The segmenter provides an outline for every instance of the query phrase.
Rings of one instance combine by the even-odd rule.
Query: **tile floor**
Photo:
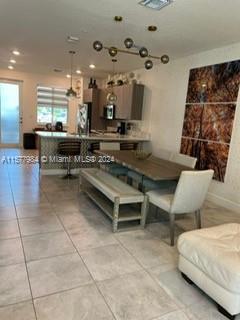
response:
[[[82,193],[78,193],[77,181],[66,181],[54,176],[39,177],[37,165],[0,164],[0,320],[53,320],[114,320],[226,320],[217,312],[214,302],[196,287],[188,285],[181,277],[177,269],[177,250],[168,245],[168,227],[166,221],[149,224],[145,230],[130,231],[113,234],[110,223],[100,210]],[[227,222],[240,222],[240,216],[234,213],[210,203],[206,203],[203,212],[203,226],[211,226]],[[191,216],[177,221],[178,226],[177,234],[194,228],[194,222]],[[12,156],[23,154],[21,150],[12,149],[0,149],[0,158],[5,155]]]

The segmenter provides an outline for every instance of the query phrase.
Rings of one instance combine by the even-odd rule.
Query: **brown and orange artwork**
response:
[[[196,169],[214,169],[214,178],[219,181],[224,181],[227,165],[229,151],[234,120],[237,99],[239,90],[240,80],[240,60],[203,67],[190,70],[188,89],[182,134],[181,148],[180,153],[187,154],[198,158]]]

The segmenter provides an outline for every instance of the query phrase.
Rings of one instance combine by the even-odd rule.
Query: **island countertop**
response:
[[[72,134],[64,132],[52,132],[46,131],[48,132],[41,131],[37,131],[36,133],[39,137],[43,138],[47,138],[62,139],[60,138],[69,139],[85,140],[100,141],[121,141],[132,142],[130,141],[141,142],[147,141],[151,140],[147,137],[138,137],[126,135],[122,135],[106,133],[102,134],[94,134],[92,133],[88,135],[82,135]]]

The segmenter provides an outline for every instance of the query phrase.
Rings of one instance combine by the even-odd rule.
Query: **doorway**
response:
[[[10,81],[0,80],[0,147],[21,147],[21,126],[22,122],[20,100],[21,102],[21,82],[15,81]]]

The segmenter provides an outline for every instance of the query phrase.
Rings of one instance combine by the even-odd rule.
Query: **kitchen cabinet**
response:
[[[115,115],[115,119],[138,120],[142,120],[142,111],[144,91],[144,85],[138,84],[132,84],[130,85],[115,86],[113,90],[117,97]],[[99,111],[100,116],[103,116],[103,109],[107,102],[107,94],[112,91],[110,88],[101,90],[100,94],[100,98]]]

